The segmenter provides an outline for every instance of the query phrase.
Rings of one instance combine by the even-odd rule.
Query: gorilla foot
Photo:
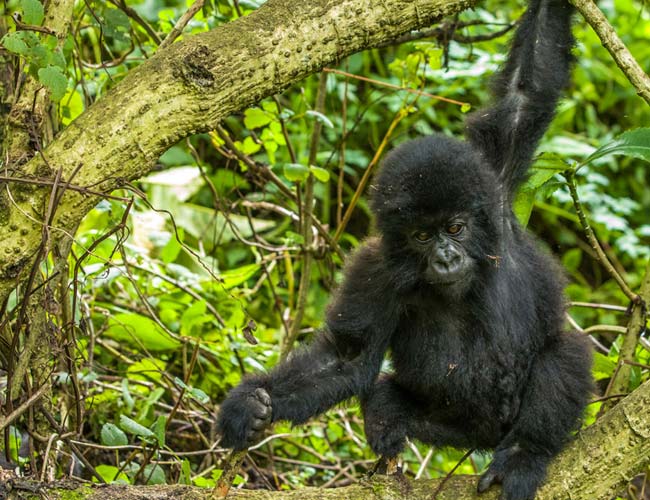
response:
[[[494,484],[502,484],[501,500],[533,500],[537,489],[543,480],[549,457],[534,454],[515,445],[508,448],[496,450],[493,460],[487,470],[479,479],[477,490],[481,494]]]

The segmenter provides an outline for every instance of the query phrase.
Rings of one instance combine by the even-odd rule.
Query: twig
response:
[[[593,303],[572,301],[567,305],[570,307],[577,307],[590,308],[601,309],[620,312],[627,312],[628,308],[620,306],[609,304]]]
[[[215,487],[212,492],[211,498],[216,499],[226,498],[242,462],[247,454],[247,450],[243,450],[241,451],[233,451],[228,457],[221,476],[218,480]]]
[[[616,270],[607,257],[587,219],[577,192],[575,173],[571,168],[563,173],[567,183],[580,223],[593,250],[596,252],[597,258],[610,275],[612,276],[626,296],[634,303],[639,303],[641,299],[637,294],[633,292],[620,274]]]
[[[161,44],[161,39],[151,25],[140,16],[137,11],[127,6],[125,0],[108,0],[122,10],[126,15],[132,19],[143,28],[156,44]]]
[[[607,49],[611,56],[630,82],[636,89],[638,95],[642,98],[650,105],[650,78],[642,69],[619,37],[602,12],[592,0],[570,0],[573,5],[577,8],[599,37],[603,46]]]
[[[427,38],[441,39],[444,38],[462,43],[473,43],[492,40],[502,36],[508,32],[518,24],[516,23],[491,23],[478,20],[457,23],[453,33],[449,36],[449,28],[445,25],[425,30],[412,31],[393,40],[378,45],[377,48],[387,47]],[[458,30],[466,27],[480,25],[505,25],[505,28],[495,32],[482,35],[468,36],[459,34]]]
[[[646,327],[647,315],[647,305],[650,301],[650,260],[648,260],[638,296],[640,300],[633,304],[630,320],[623,338],[623,343],[620,350],[617,371],[609,385],[607,394],[612,393],[625,393],[629,391],[629,386],[631,375],[631,365],[635,356],[636,347],[640,336]]]
[[[5,417],[0,417],[0,433],[9,425],[13,422],[40,399],[50,388],[49,384],[44,384],[31,396],[23,403],[13,410],[11,414],[10,414]]]
[[[159,46],[159,50],[163,49],[171,44],[181,34],[183,30],[194,16],[204,6],[204,0],[196,0],[177,22],[174,27]]]
[[[449,479],[463,462],[476,450],[470,448],[463,456],[447,475],[445,476],[431,496],[431,500],[436,500],[438,495],[441,491],[444,486]]]
[[[470,104],[441,96],[428,93],[420,90],[403,87],[374,79],[352,74],[344,71],[328,68],[323,68],[323,72],[328,73],[332,73],[351,78],[371,83],[378,86],[382,86],[414,94],[418,96],[423,96],[461,106],[467,106]]]

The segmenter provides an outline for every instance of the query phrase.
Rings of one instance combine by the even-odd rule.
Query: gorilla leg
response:
[[[511,430],[496,448],[493,461],[479,481],[478,489],[481,493],[494,483],[503,483],[502,500],[532,500],[538,487],[544,479],[548,463],[562,448],[570,432],[576,428],[592,388],[590,373],[591,361],[590,348],[586,339],[575,334],[562,334],[551,338],[536,360],[525,388],[520,410]]]
[[[436,418],[435,412],[419,403],[409,392],[398,384],[392,376],[383,376],[375,384],[369,394],[361,400],[364,417],[364,424],[367,441],[374,452],[387,458],[393,458],[403,451],[407,437],[416,439],[425,443],[437,446],[473,447],[468,440],[469,434],[466,429],[458,428],[439,422]]]

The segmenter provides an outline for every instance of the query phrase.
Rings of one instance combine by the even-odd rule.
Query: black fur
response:
[[[552,118],[559,95],[567,81],[571,60],[570,5],[563,0],[532,0],[515,36],[509,59],[495,83],[495,105],[470,117],[467,129],[468,143],[435,135],[406,143],[388,155],[374,186],[373,205],[379,236],[367,240],[347,265],[344,282],[327,311],[326,327],[314,341],[267,374],[250,377],[231,392],[221,408],[218,422],[224,446],[242,449],[250,445],[268,421],[288,420],[298,424],[355,395],[361,400],[368,442],[376,453],[392,458],[403,450],[407,436],[437,446],[495,450],[493,463],[479,481],[479,491],[502,482],[504,500],[530,500],[543,479],[547,465],[577,426],[591,389],[589,346],[581,336],[564,332],[563,275],[553,259],[538,249],[533,238],[519,226],[510,208],[513,195],[524,178],[538,142]],[[394,373],[378,375],[386,352],[391,354]],[[271,419],[265,413],[270,405]]]

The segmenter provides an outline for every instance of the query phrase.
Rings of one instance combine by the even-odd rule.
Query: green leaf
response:
[[[192,485],[191,474],[191,467],[190,463],[188,459],[184,459],[181,463],[181,468],[179,477],[178,482],[179,484]]]
[[[13,32],[7,34],[2,38],[0,43],[9,51],[13,53],[25,56],[30,50],[28,46],[23,39],[23,32]]]
[[[529,190],[527,191],[520,191],[517,195],[513,204],[513,211],[517,219],[522,226],[526,226],[530,217],[535,199],[535,190]]]
[[[175,261],[179,255],[183,247],[179,242],[175,234],[172,233],[171,237],[165,245],[160,252],[160,257],[164,263],[168,264]],[[178,228],[178,235],[181,240],[183,236],[183,228]]]
[[[570,166],[559,157],[553,154],[544,154],[534,164],[531,175],[521,187],[517,195],[513,204],[513,210],[517,218],[522,225],[526,226],[532,212],[532,209],[536,198],[535,194],[549,182],[553,177],[557,173],[565,171]],[[560,187],[562,185],[557,185],[556,189]]]
[[[109,318],[108,325],[105,335],[115,340],[129,344],[139,349],[144,348],[151,351],[159,351],[174,350],[180,347],[180,342],[170,336],[155,322],[147,317],[132,313],[118,313]]]
[[[251,136],[245,138],[243,142],[236,141],[235,144],[243,153],[247,155],[251,155],[256,153],[260,150],[262,146],[256,142]]]
[[[147,480],[146,484],[149,485],[162,484],[166,484],[166,479],[165,474],[163,469],[160,465],[156,464],[150,464],[144,467],[144,476]]]
[[[153,431],[160,447],[165,447],[165,433],[167,421],[167,417],[164,415],[160,415],[156,420],[153,426]]]
[[[261,109],[257,108],[250,108],[245,110],[244,115],[244,123],[245,127],[249,129],[253,129],[262,127],[271,123],[274,119],[273,115]]]
[[[463,103],[461,106],[461,112],[464,113],[468,113],[471,109],[472,107],[470,103]]]
[[[128,439],[125,433],[119,428],[115,425],[111,423],[107,423],[102,426],[101,433],[101,440],[103,445],[110,446],[124,446],[128,444]]]
[[[329,172],[327,170],[320,167],[314,166],[309,166],[310,170],[314,177],[321,182],[325,183],[329,180],[330,176]]]
[[[126,41],[130,28],[130,24],[129,17],[121,10],[107,8],[104,12],[103,20],[104,22],[103,26],[105,34],[109,37],[117,41]]]
[[[608,378],[612,376],[617,366],[616,361],[598,352],[594,352],[592,370],[595,380],[599,380]]]
[[[120,426],[128,433],[133,434],[139,437],[146,438],[154,438],[157,436],[151,430],[128,417],[124,415],[120,415]]]
[[[293,182],[306,180],[308,178],[310,171],[308,167],[304,165],[300,164],[293,163],[289,163],[284,165],[284,175],[288,180]]]
[[[300,234],[296,233],[292,231],[286,231],[284,235],[284,239],[286,243],[290,245],[293,244],[300,244],[300,245],[304,244],[304,236]]]
[[[62,71],[60,67],[50,65],[46,67],[38,70],[38,80],[42,83],[50,90],[52,100],[56,102],[60,101],[66,93],[68,80]]]
[[[257,263],[246,265],[223,272],[219,274],[219,278],[222,279],[221,287],[227,290],[234,288],[242,284],[252,277],[261,269],[261,265]]]
[[[37,26],[41,24],[44,18],[44,8],[42,4],[37,0],[21,0],[20,4],[23,12],[23,18],[22,20],[25,24]]]
[[[576,272],[578,269],[582,261],[583,251],[579,248],[574,248],[567,251],[562,257],[562,263],[565,269],[571,272]]]
[[[650,128],[641,128],[624,132],[613,141],[600,147],[587,158],[582,164],[585,165],[605,156],[610,155],[624,155],[650,162]]]
[[[210,398],[209,397],[205,392],[198,388],[191,388],[190,392],[189,393],[193,399],[194,399],[203,404],[206,404],[210,402]]]
[[[117,467],[109,465],[102,464],[94,468],[106,483],[111,483],[130,484],[128,477],[124,472],[120,472],[120,469]],[[94,476],[92,479],[93,482],[98,482]]]
[[[131,411],[135,406],[135,402],[130,392],[129,387],[129,382],[128,378],[123,378],[121,384],[122,394],[122,398],[126,406],[127,411]]]
[[[112,29],[116,29],[120,28],[124,31],[129,31],[130,27],[130,23],[128,15],[120,9],[107,8],[104,12],[104,20],[107,26]]]

